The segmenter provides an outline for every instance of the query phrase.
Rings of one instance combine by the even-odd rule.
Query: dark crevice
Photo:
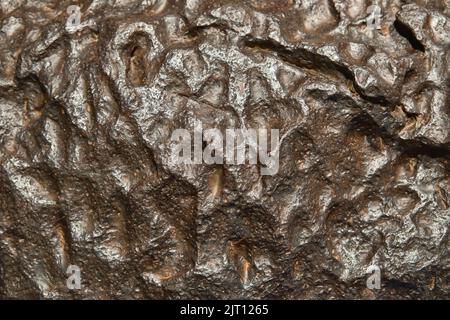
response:
[[[356,82],[355,77],[349,68],[333,61],[327,57],[302,48],[289,49],[278,43],[272,40],[253,39],[249,37],[247,37],[242,40],[242,44],[246,47],[251,48],[257,48],[274,52],[285,62],[301,68],[316,70],[326,75],[330,75],[334,77],[342,77],[351,82],[356,91],[361,98],[373,104],[378,104],[388,106],[392,104],[383,96],[370,96],[366,95]]]
[[[351,119],[348,129],[349,132],[356,132],[372,137],[382,137],[386,141],[393,141],[394,139],[390,133],[384,128],[378,125],[373,119],[370,115],[364,112]]]
[[[401,36],[408,40],[408,41],[415,50],[418,50],[422,52],[425,52],[425,48],[423,44],[417,39],[412,29],[402,22],[400,20],[396,19],[394,23],[394,27],[395,29],[399,34]]]
[[[388,279],[385,283],[384,285],[385,287],[390,289],[405,290],[416,291],[420,291],[420,290],[414,283],[410,282],[405,282],[400,280],[394,279]]]
[[[445,144],[441,146],[430,145],[416,140],[413,141],[409,140],[400,140],[399,144],[403,154],[409,156],[416,157],[419,155],[423,155],[427,156],[431,158],[440,158],[450,160],[450,144]]]
[[[374,121],[370,115],[366,113],[362,113],[352,119],[348,129],[349,133],[350,131],[359,132],[372,138],[377,137],[381,137],[386,144],[396,149],[404,156],[416,158],[420,156],[426,156],[432,158],[450,160],[450,143],[438,145],[427,144],[421,141],[415,140],[404,140],[398,137],[387,130]]]
[[[279,58],[288,63],[297,67],[319,71],[326,75],[336,77],[342,77],[351,82],[357,94],[364,100],[374,104],[389,106],[392,104],[385,96],[369,96],[365,94],[360,86],[356,82],[355,77],[349,68],[333,61],[327,57],[302,48],[290,49],[273,40],[255,39],[250,36],[242,37],[241,43],[244,47],[261,49],[270,51],[277,54]],[[227,26],[225,22],[217,22],[207,25],[191,27],[186,34],[191,37],[196,37],[204,31],[212,28],[222,31],[234,31]]]

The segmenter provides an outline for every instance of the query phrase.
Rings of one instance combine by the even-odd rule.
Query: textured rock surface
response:
[[[316,0],[219,1],[205,0],[121,0],[65,1],[1,0],[0,17],[0,298],[324,298],[450,298],[450,162],[450,1],[378,1],[382,10],[381,27],[372,31],[365,22],[370,1]],[[257,165],[177,165],[170,156],[170,135],[175,128],[192,129],[198,121],[211,128],[265,127],[281,129],[280,171],[275,176],[261,176]],[[82,29],[74,33],[66,32],[67,6],[80,5]],[[382,270],[381,290],[366,289],[367,267],[377,264]],[[68,265],[81,267],[82,290],[70,291],[66,286]]]

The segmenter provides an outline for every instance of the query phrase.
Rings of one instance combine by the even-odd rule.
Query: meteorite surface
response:
[[[147,299],[199,298],[362,299],[450,298],[450,50],[450,0],[391,1],[341,0],[187,0],[183,1],[161,0],[0,0],[0,298]],[[279,167],[274,175],[261,175],[261,164],[180,163],[173,158],[171,135],[177,128],[193,132],[200,122],[205,129],[263,128],[280,130]],[[370,270],[379,271],[379,286],[369,284]]]

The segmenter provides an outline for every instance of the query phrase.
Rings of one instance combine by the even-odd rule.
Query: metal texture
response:
[[[365,299],[450,298],[450,237],[449,233],[450,157],[450,1],[285,0],[281,1],[145,0],[42,1],[0,0],[0,298],[148,299],[189,298]],[[198,121],[210,128],[266,127],[280,129],[281,145],[279,173],[262,177],[258,165],[178,165],[170,155],[170,135],[177,127],[192,130]],[[375,265],[381,269],[381,289],[367,289],[367,268]],[[66,269],[73,264],[80,268],[81,289],[68,289]],[[81,8],[76,30],[67,29],[71,13],[70,4]],[[370,4],[378,4],[380,16],[368,20]]]

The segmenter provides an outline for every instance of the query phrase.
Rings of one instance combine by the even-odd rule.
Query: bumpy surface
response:
[[[90,1],[0,0],[0,298],[278,298],[282,299],[391,298],[450,298],[450,164],[450,0],[378,1],[382,16],[379,30],[366,25],[367,9],[373,2],[362,0],[223,0],[96,0]],[[171,158],[170,135],[177,127],[192,130],[198,121],[211,128],[280,128],[281,146],[279,174],[262,177],[259,165],[179,165]],[[74,4],[81,7],[81,30],[72,34],[66,30],[67,7]],[[68,265],[81,267],[82,290],[69,290],[66,285]],[[373,264],[381,267],[381,290],[366,288],[367,268]]]

